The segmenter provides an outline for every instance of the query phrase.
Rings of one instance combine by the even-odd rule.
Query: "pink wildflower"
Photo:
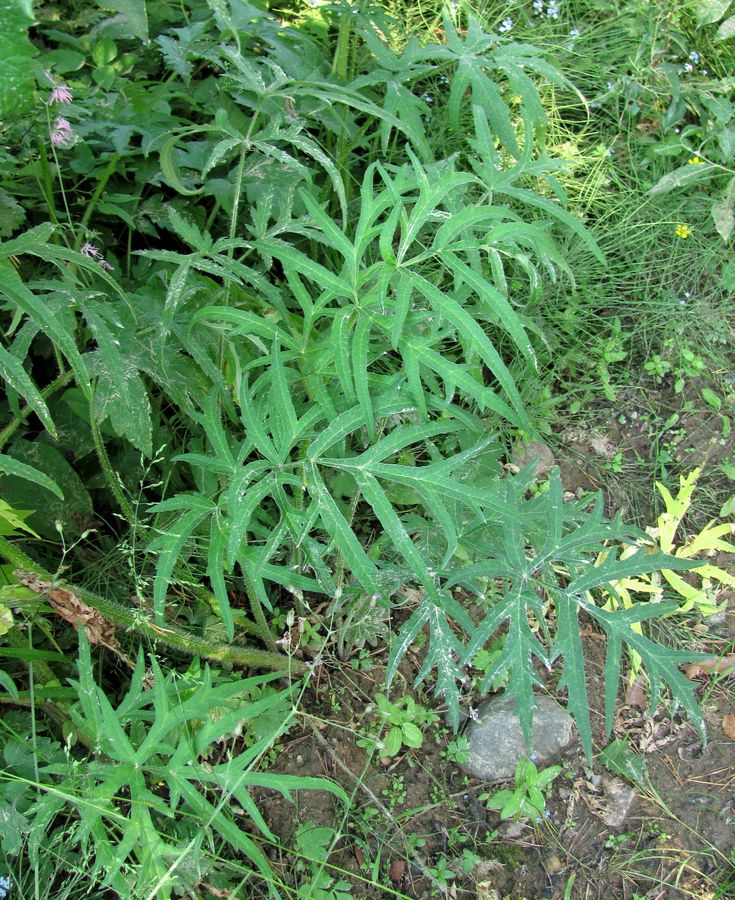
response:
[[[63,82],[57,80],[50,70],[46,69],[43,74],[53,87],[49,100],[49,104],[64,104],[72,102],[72,94],[70,88]]]
[[[67,146],[69,142],[73,139],[73,132],[71,124],[67,120],[62,117],[57,117],[51,132],[51,141],[56,146]]]
[[[80,251],[82,255],[89,258],[93,258],[98,260],[101,258],[101,254],[99,250],[90,243],[88,242],[82,246]]]
[[[96,260],[103,269],[111,271],[113,268],[103,257],[100,251],[90,243],[88,242],[81,247],[80,252],[83,256]]]
[[[73,98],[70,90],[66,84],[60,83],[54,87],[51,93],[49,102],[52,104],[56,103],[63,104],[71,103]]]

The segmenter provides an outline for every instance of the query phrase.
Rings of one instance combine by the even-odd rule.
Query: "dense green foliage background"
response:
[[[677,612],[678,600],[614,607],[599,598],[617,580],[693,564],[639,547],[640,531],[604,514],[603,499],[564,493],[556,467],[546,479],[506,465],[512,445],[551,436],[558,420],[619,399],[635,363],[679,394],[690,384],[727,419],[727,384],[692,381],[722,363],[715,346],[705,365],[692,325],[720,336],[735,269],[722,250],[733,234],[735,128],[726,47],[733,27],[724,2],[672,5],[652,20],[645,4],[604,2],[562,4],[374,6],[368,3],[120,2],[95,4],[3,2],[0,23],[10,64],[0,78],[0,292],[3,320],[1,457],[3,688],[14,711],[5,721],[0,837],[7,860],[29,859],[36,895],[66,896],[95,883],[128,897],[194,895],[204,881],[256,892],[330,898],[346,895],[321,864],[293,887],[276,877],[261,843],[275,840],[250,789],[325,789],[349,803],[333,782],[268,773],[267,750],[297,719],[299,699],[320,666],[376,642],[387,649],[387,685],[412,647],[422,660],[415,686],[427,683],[457,728],[466,671],[481,650],[495,648],[480,690],[505,682],[530,736],[536,663],[555,667],[588,756],[593,745],[579,615],[593,621],[607,636],[605,719],[610,730],[626,647],[648,675],[654,707],[664,690],[702,727],[692,686],[676,667],[697,653],[669,646],[638,624]],[[696,279],[711,318],[684,301]],[[242,666],[275,674],[242,676]]]

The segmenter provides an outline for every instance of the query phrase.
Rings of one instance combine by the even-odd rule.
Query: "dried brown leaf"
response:
[[[687,665],[684,669],[684,673],[688,679],[693,679],[703,674],[711,673],[721,675],[726,675],[735,674],[735,654],[730,654],[723,657],[714,657]]]
[[[648,705],[648,694],[640,678],[636,678],[633,683],[628,686],[625,696],[625,701],[626,705],[642,709],[646,709]]]
[[[103,617],[99,611],[85,603],[71,590],[61,587],[55,587],[52,583],[39,578],[35,573],[24,570],[17,570],[14,574],[22,585],[38,593],[44,593],[55,612],[63,619],[71,624],[75,629],[81,624],[90,643],[103,645],[112,649],[117,647],[114,625]]]
[[[395,884],[400,884],[405,874],[406,866],[406,861],[401,859],[394,859],[391,863],[389,870],[389,879]]]

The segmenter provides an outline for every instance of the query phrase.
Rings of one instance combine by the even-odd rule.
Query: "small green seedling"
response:
[[[413,749],[419,748],[423,742],[422,727],[433,724],[439,720],[437,715],[414,701],[412,697],[406,696],[395,702],[390,701],[384,694],[376,694],[375,701],[377,709],[388,731],[380,742],[369,737],[358,740],[358,746],[379,750],[381,758],[397,756],[404,746]]]
[[[459,735],[456,739],[449,740],[446,748],[440,752],[440,756],[450,762],[460,764],[467,762],[469,759],[469,739],[463,735]]]
[[[486,800],[488,809],[500,810],[500,817],[504,820],[512,818],[516,820],[531,818],[538,821],[545,817],[545,793],[553,781],[562,772],[562,767],[557,765],[547,767],[539,772],[534,762],[527,758],[521,758],[516,767],[514,779],[515,783],[515,790],[506,789],[500,790],[491,795],[481,795],[480,799]]]

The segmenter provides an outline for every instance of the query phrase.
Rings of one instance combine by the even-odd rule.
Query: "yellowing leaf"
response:
[[[3,635],[7,633],[13,628],[14,624],[13,616],[11,610],[7,607],[1,604],[0,605],[0,635]]]
[[[667,553],[671,552],[673,546],[675,534],[681,521],[689,508],[693,491],[702,468],[696,468],[686,476],[680,476],[680,489],[675,499],[665,486],[657,481],[656,485],[664,500],[666,511],[658,518],[658,529],[648,530],[651,535],[658,538],[661,550]]]
[[[711,522],[676,555],[691,557],[702,552],[712,552],[719,551],[735,553],[735,545],[719,539],[721,535],[734,533],[735,527],[732,523],[726,523],[716,526]]]

